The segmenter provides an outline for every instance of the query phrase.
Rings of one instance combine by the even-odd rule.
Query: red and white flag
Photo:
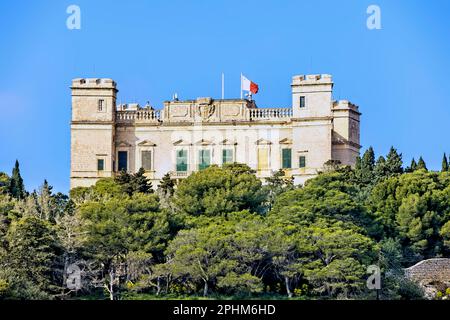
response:
[[[241,90],[249,91],[254,94],[258,93],[258,91],[259,89],[257,84],[248,79],[243,75],[241,75]]]

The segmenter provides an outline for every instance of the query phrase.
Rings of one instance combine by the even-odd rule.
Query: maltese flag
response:
[[[251,81],[241,74],[241,90],[249,91],[254,94],[258,93],[258,91],[259,89],[257,84]]]

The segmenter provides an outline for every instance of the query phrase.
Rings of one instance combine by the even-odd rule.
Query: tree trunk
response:
[[[203,296],[206,297],[208,293],[208,282],[206,281],[204,281],[204,285]]]
[[[114,300],[114,271],[112,268],[109,273],[110,278],[109,289],[110,300]]]
[[[290,289],[289,281],[289,277],[287,276],[283,277],[285,278],[285,284],[287,293],[289,298],[292,298],[293,295]]]
[[[160,277],[157,277],[157,290],[156,295],[159,295],[161,291],[161,281]]]
[[[63,278],[62,289],[62,293],[61,293],[64,298],[66,287],[67,289],[67,278],[68,260],[68,256],[65,252],[64,257],[64,265]]]
[[[170,275],[167,275],[166,280],[166,294],[170,293],[169,292],[170,279]]]

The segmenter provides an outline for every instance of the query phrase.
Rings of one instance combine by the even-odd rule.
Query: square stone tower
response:
[[[292,124],[293,148],[296,153],[292,156],[298,164],[300,175],[295,183],[303,183],[308,179],[316,175],[318,171],[322,170],[324,163],[332,158],[332,138],[333,120],[331,106],[332,108],[332,95],[333,83],[331,75],[306,75],[294,76],[292,80],[292,114],[293,112]]]
[[[71,188],[79,186],[89,186],[95,183],[99,178],[112,176],[114,171],[115,145],[114,146],[115,126],[116,96],[118,91],[116,87],[116,83],[110,79],[86,79],[80,78],[72,80],[72,110],[71,133]]]
[[[332,75],[324,74],[306,75],[294,76],[292,82],[292,130],[294,148],[297,152],[294,156],[298,162],[308,163],[306,166],[299,165],[302,178],[296,182],[300,183],[323,170],[325,163],[330,160],[337,161],[344,165],[354,165],[360,149],[360,114],[357,106],[347,101],[333,101],[333,84]]]

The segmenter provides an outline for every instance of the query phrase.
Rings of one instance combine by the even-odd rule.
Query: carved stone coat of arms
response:
[[[210,105],[206,104],[202,104],[198,105],[197,111],[200,116],[204,121],[209,119],[214,113],[215,111],[215,105],[211,104]]]

